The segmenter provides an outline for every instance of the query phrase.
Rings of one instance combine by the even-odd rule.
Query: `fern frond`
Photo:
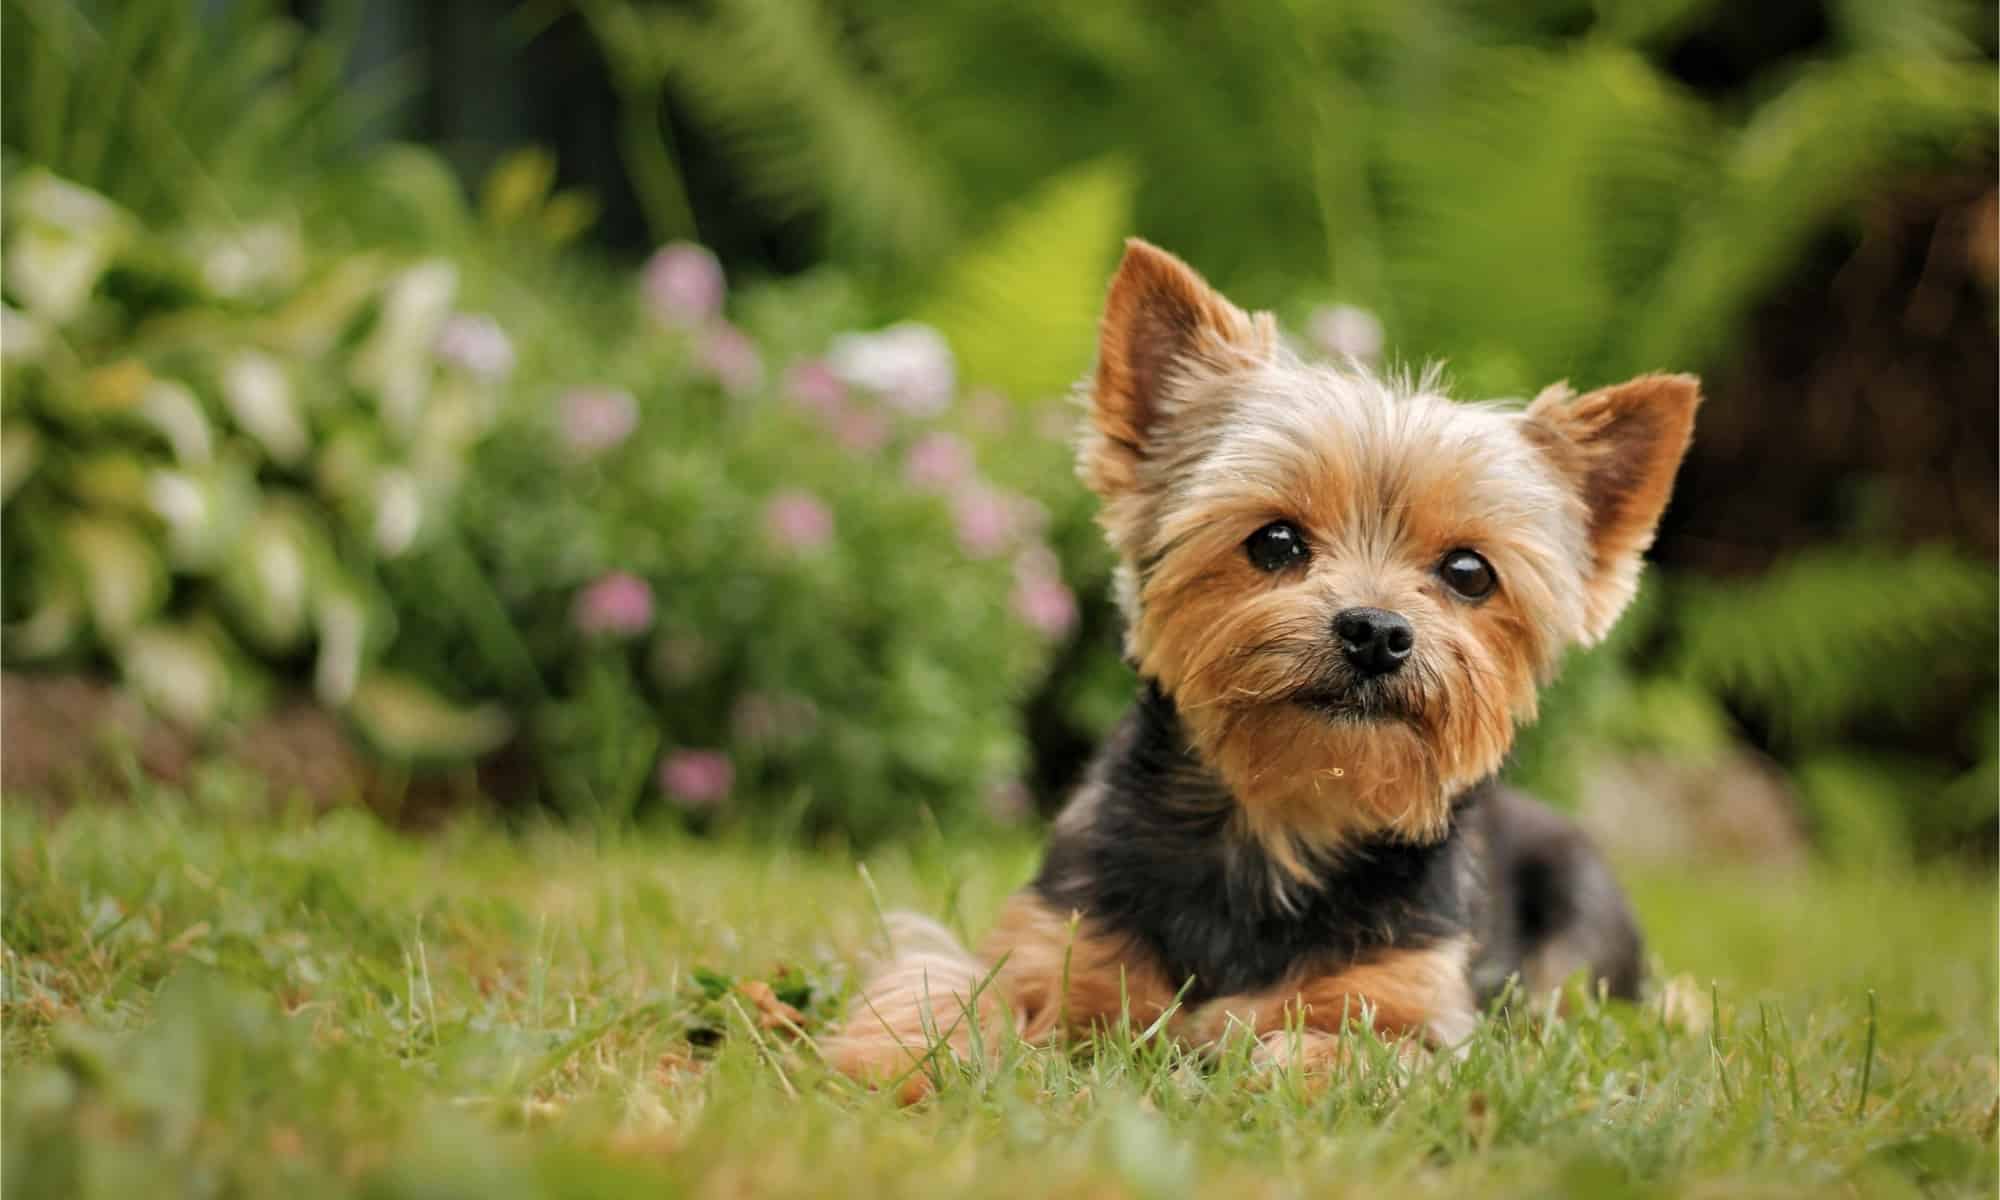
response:
[[[1750,705],[1795,743],[1824,736],[1861,715],[1921,711],[1940,673],[1964,667],[1990,670],[1996,635],[1994,615],[2000,592],[1992,566],[1941,550],[1924,550],[1904,556],[1855,550],[1826,550],[1803,555],[1747,583],[1682,583],[1676,616],[1683,637],[1677,664],[1683,675]]]
[[[960,206],[955,181],[941,170],[904,112],[865,78],[845,50],[841,34],[818,7],[781,0],[723,0],[708,23],[676,22],[676,42],[664,48],[669,84],[692,104],[746,174],[761,197],[787,216],[823,209],[830,241],[855,261],[877,260],[903,267],[942,253],[954,240]]]
[[[1129,222],[1133,183],[1128,166],[1110,160],[1079,168],[1054,179],[951,261],[921,315],[945,334],[959,358],[967,382],[997,386],[1020,398],[1063,392],[1088,367],[1105,279]]]
[[[6,145],[23,156],[107,196],[146,220],[179,220],[194,212],[226,216],[268,192],[270,182],[325,164],[347,149],[378,90],[371,85],[357,90],[343,78],[352,23],[338,20],[325,32],[309,34],[270,0],[236,0],[195,7],[171,0],[136,0],[125,6],[102,6],[75,0],[5,0],[4,71],[0,71],[0,123]]]
[[[1456,64],[1436,101],[1390,113],[1381,146],[1386,175],[1383,236],[1404,339],[1423,355],[1447,354],[1471,390],[1487,393],[1525,393],[1555,377],[1600,378],[1607,313],[1660,268],[1668,230],[1705,183],[1714,128],[1704,113],[1629,50],[1587,45],[1567,52],[1509,49],[1468,54]]]
[[[1805,242],[1878,182],[1884,173],[1963,154],[1965,138],[1978,138],[1992,145],[1996,75],[1989,66],[1911,57],[1872,56],[1827,62],[1806,69],[1784,93],[1762,107],[1738,137],[1709,196],[1691,210],[1684,237],[1648,303],[1633,307],[1640,322],[1622,353],[1613,355],[1613,374],[1714,362],[1748,308],[1793,260]]]
[[[1836,0],[1831,6],[1833,22],[1843,42],[1855,50],[1966,59],[1980,58],[1980,32],[1992,26],[1992,9],[1973,0],[1903,0],[1887,4],[1874,0]]]

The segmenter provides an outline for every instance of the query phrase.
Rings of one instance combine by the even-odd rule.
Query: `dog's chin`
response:
[[[1409,705],[1397,694],[1378,685],[1364,682],[1357,684],[1318,686],[1301,690],[1290,697],[1291,703],[1330,723],[1361,726],[1410,723],[1416,715]]]

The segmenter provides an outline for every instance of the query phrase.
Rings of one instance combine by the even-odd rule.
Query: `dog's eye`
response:
[[[1445,555],[1438,567],[1438,574],[1451,590],[1467,600],[1482,599],[1492,592],[1497,584],[1497,578],[1490,563],[1476,552],[1458,548]]]
[[[1291,565],[1304,562],[1310,555],[1303,536],[1296,526],[1286,521],[1278,521],[1262,526],[1245,541],[1245,551],[1252,564],[1265,572],[1274,572]]]

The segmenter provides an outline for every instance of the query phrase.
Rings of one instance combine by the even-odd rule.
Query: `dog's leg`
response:
[[[1601,983],[1612,997],[1636,1001],[1643,976],[1642,940],[1631,906],[1604,859],[1575,823],[1523,793],[1501,788],[1493,795],[1483,816],[1491,922],[1474,975],[1486,999],[1515,974],[1528,997],[1547,998],[1577,972],[1587,972],[1593,986]]]
[[[839,1071],[878,1086],[901,1080],[899,1091],[906,1103],[928,1094],[935,1082],[937,1061],[946,1054],[970,1060],[977,1046],[990,1061],[996,1059],[1005,1038],[1016,1035],[1033,1044],[1048,1041],[1060,1031],[1081,1032],[1129,1013],[1134,1024],[1148,1024],[1166,1012],[1174,997],[1154,969],[1128,955],[1124,947],[1091,932],[1086,922],[1058,912],[1031,889],[1009,898],[977,955],[967,952],[940,924],[913,914],[899,913],[890,917],[891,959],[871,977],[838,1030],[820,1043],[823,1056]]]
[[[997,1038],[1017,1020],[991,971],[939,923],[914,913],[896,912],[887,917],[891,956],[870,976],[839,1028],[820,1042],[821,1056],[839,1071],[870,1085],[883,1086],[900,1081],[899,1094],[907,1104],[929,1093],[938,1069],[950,1055],[969,1059],[976,1044],[991,1052]]]
[[[1259,1066],[1295,1065],[1306,1072],[1324,1072],[1344,1062],[1345,1046],[1339,1035],[1350,1025],[1366,1025],[1383,1038],[1400,1041],[1399,1052],[1418,1053],[1426,1046],[1442,1048],[1454,1045],[1470,1034],[1478,1018],[1467,975],[1470,946],[1466,939],[1454,939],[1426,948],[1392,950],[1340,971],[1297,979],[1267,990],[1219,998],[1192,1012],[1186,1024],[1190,1038],[1210,1044],[1242,1031],[1259,1039],[1251,1060]]]
[[[1032,1042],[1042,1042],[1059,1033],[1079,1034],[1128,1016],[1135,1027],[1150,1024],[1168,1011],[1175,995],[1156,966],[1120,939],[1106,937],[1081,916],[1058,911],[1031,888],[1010,897],[982,948],[982,956],[1000,964],[1000,978],[1016,1001],[1023,1018],[1022,1036]]]

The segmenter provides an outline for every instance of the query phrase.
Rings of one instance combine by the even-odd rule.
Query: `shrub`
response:
[[[973,812],[1024,765],[1013,711],[1068,603],[1031,504],[985,480],[931,419],[954,399],[951,361],[920,331],[846,339],[834,364],[772,351],[819,340],[838,318],[837,289],[762,306],[771,328],[758,337],[724,320],[720,267],[698,246],[668,247],[638,279],[464,227],[444,258],[315,243],[309,215],[225,228],[149,228],[100,196],[31,167],[7,178],[6,520],[9,661],[109,662],[166,717],[199,728],[245,715],[282,687],[306,682],[384,756],[405,763],[465,761],[513,741],[532,765],[532,789],[571,811],[622,818],[660,799],[705,822],[752,796],[756,815],[875,837],[924,806],[945,819]],[[407,155],[363,174],[411,171]]]

